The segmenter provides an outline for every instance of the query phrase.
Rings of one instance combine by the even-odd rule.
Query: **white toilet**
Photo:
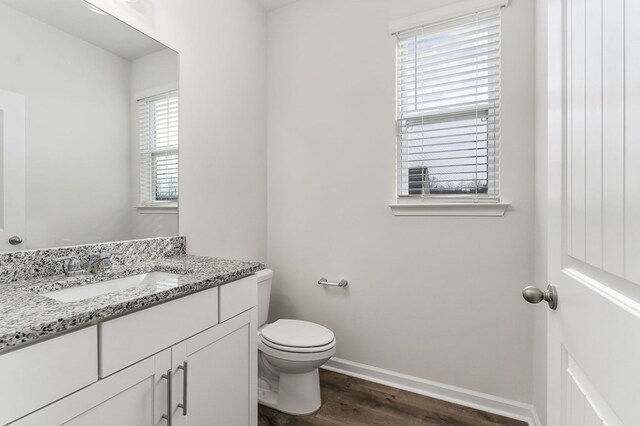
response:
[[[259,403],[289,414],[302,415],[313,413],[321,407],[321,401],[318,369],[336,353],[336,340],[332,331],[320,325],[306,321],[283,319],[267,324],[271,288],[273,272],[269,270],[258,271],[258,351],[258,399]]]

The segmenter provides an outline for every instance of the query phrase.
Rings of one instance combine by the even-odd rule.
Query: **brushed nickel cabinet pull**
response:
[[[166,374],[164,374],[160,377],[167,380],[167,401],[166,399],[167,405],[167,413],[162,415],[161,418],[166,420],[167,426],[171,426],[172,424],[172,369],[168,369]]]
[[[187,402],[188,388],[187,390],[188,382],[188,362],[184,360],[183,365],[178,366],[178,370],[183,370],[183,402],[177,405],[180,408],[182,408],[183,416],[187,416]]]

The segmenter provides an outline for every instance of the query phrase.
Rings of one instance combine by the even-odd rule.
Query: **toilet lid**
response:
[[[267,340],[278,345],[289,347],[307,348],[323,346],[327,345],[334,341],[335,337],[333,332],[325,327],[314,323],[299,320],[281,319],[265,327],[261,332],[262,337]]]

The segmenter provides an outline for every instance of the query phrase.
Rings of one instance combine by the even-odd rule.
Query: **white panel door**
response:
[[[640,24],[640,0],[549,0],[549,275],[558,292],[558,309],[548,313],[548,426],[640,425]]]
[[[25,97],[21,94],[0,90],[0,252],[19,250],[25,249],[25,163]],[[15,236],[23,241],[18,244],[10,244],[9,239]]]

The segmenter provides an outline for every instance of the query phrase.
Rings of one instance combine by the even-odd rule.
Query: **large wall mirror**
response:
[[[0,252],[178,235],[178,150],[179,141],[178,53],[82,0],[0,0]]]

